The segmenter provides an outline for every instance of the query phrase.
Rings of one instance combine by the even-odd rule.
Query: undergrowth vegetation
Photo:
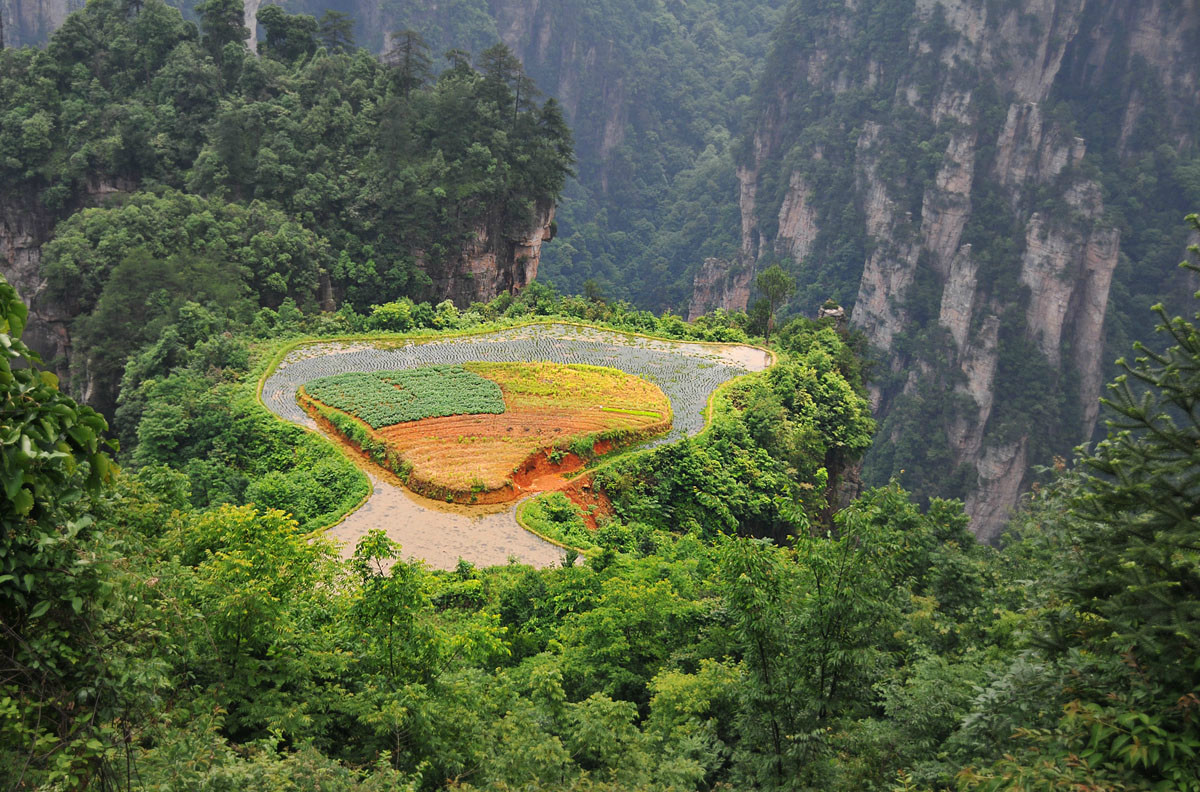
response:
[[[518,564],[431,572],[377,531],[364,536],[348,562],[281,511],[229,504],[198,508],[179,496],[182,477],[149,468],[82,485],[98,461],[49,454],[32,466],[22,444],[0,444],[5,471],[23,466],[34,502],[7,509],[0,541],[13,572],[0,577],[0,625],[13,640],[0,643],[0,768],[16,788],[84,788],[100,777],[116,789],[252,789],[670,792],[724,788],[775,790],[1007,790],[1067,788],[1197,790],[1196,730],[1194,564],[1187,563],[1196,532],[1197,336],[1193,325],[1178,319],[1162,324],[1175,346],[1163,356],[1142,350],[1112,391],[1111,438],[1035,496],[1002,551],[974,543],[960,502],[934,500],[922,511],[897,484],[866,491],[836,510],[837,485],[872,430],[855,361],[833,326],[802,321],[780,331],[781,360],[771,371],[729,384],[715,400],[712,427],[700,437],[616,461],[595,474],[613,500],[614,517],[600,522],[584,563],[537,570]],[[47,428],[76,410],[39,375],[22,373],[21,319],[4,316],[0,338],[17,366],[1,382],[7,426]],[[560,495],[535,507],[539,526],[568,539],[580,531],[580,514]],[[54,500],[62,481],[72,486],[66,504]]]
[[[597,546],[596,538],[586,525],[576,506],[562,492],[549,492],[530,501],[520,507],[520,520],[523,526],[543,537],[570,548],[584,550]]]
[[[204,308],[185,305],[186,322],[168,329],[158,341],[132,357],[126,365],[125,388],[114,421],[122,447],[121,461],[158,495],[181,508],[204,508],[226,503],[255,503],[264,508],[284,508],[308,531],[324,528],[356,506],[369,492],[369,484],[353,463],[319,436],[280,421],[263,407],[256,396],[259,378],[280,345],[224,335],[205,337],[203,331],[217,322]]]

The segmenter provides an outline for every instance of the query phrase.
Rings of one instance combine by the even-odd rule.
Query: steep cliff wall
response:
[[[29,305],[30,312],[23,340],[51,366],[65,383],[70,381],[71,367],[71,345],[70,324],[74,317],[68,308],[46,297],[46,281],[41,272],[41,247],[51,236],[59,214],[48,210],[33,196],[0,196],[0,273],[18,292]],[[132,189],[134,185],[125,181],[91,180],[81,194],[81,201],[74,208],[99,204],[112,195]],[[86,399],[92,390],[85,376],[81,382],[74,383],[75,394]]]
[[[41,296],[45,283],[40,274],[40,248],[43,241],[48,238],[53,219],[48,212],[27,203],[11,200],[0,201],[0,271],[30,305],[29,324],[23,340],[48,362],[65,358],[69,352],[69,341],[62,318],[52,307],[44,305]]]
[[[3,45],[12,47],[42,43],[60,26],[69,13],[82,7],[84,3],[80,0],[0,0],[0,20],[3,33]]]
[[[628,89],[628,60],[615,40],[592,27],[585,15],[565,13],[560,4],[533,0],[490,0],[489,7],[501,39],[520,57],[541,88],[559,101],[576,134],[576,145],[581,154],[582,172],[585,178],[596,178],[606,190],[611,155],[625,140],[631,100]]]
[[[422,263],[422,268],[432,280],[432,290],[436,300],[450,299],[462,309],[474,302],[486,302],[503,292],[515,293],[536,279],[541,259],[543,244],[553,238],[554,204],[537,207],[529,227],[517,232],[504,233],[484,225],[475,229],[474,237],[448,266],[430,267]]]
[[[588,279],[599,282],[609,297],[629,299],[647,308],[704,311],[702,301],[690,298],[693,272],[704,281],[705,259],[715,258],[739,264],[737,218],[726,196],[735,176],[731,145],[744,121],[746,107],[784,0],[696,0],[686,3],[631,0],[487,0],[497,34],[519,56],[538,85],[561,104],[574,132],[578,175],[558,216],[564,242],[547,253],[545,272],[561,289],[580,290]],[[739,294],[745,284],[722,277],[711,282],[713,300],[725,300],[722,283]]]
[[[1200,2],[1102,0],[1034,0],[1020,4],[964,0],[846,2],[840,10],[801,0],[791,4],[760,91],[763,98],[741,162],[743,251],[759,264],[782,259],[800,282],[799,308],[808,309],[828,295],[853,306],[852,323],[864,332],[882,360],[871,396],[882,419],[880,440],[865,469],[877,483],[895,475],[923,493],[964,497],[980,537],[994,539],[1027,480],[1029,465],[1091,436],[1107,353],[1106,326],[1114,274],[1127,252],[1128,220],[1106,204],[1107,176],[1153,144],[1186,156],[1194,152],[1197,61],[1187,48],[1200,29]],[[1094,154],[1081,130],[1105,126],[1082,111],[1103,88],[1115,131]],[[713,302],[711,285],[721,274],[706,271],[695,297],[715,306],[744,309],[747,294],[731,290]],[[1138,80],[1117,81],[1116,73],[1137,73]]]

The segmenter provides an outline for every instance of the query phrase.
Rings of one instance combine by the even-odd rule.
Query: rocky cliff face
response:
[[[745,305],[748,301],[752,289],[753,269],[754,259],[744,256],[740,256],[732,261],[716,258],[706,258],[694,277],[693,294],[687,318],[691,321],[712,310],[727,305]]]
[[[0,202],[0,271],[30,305],[29,324],[23,340],[48,362],[65,357],[69,351],[69,341],[63,317],[40,298],[46,284],[40,274],[41,243],[48,238],[53,219],[44,211],[21,202],[6,200]]]
[[[576,135],[575,146],[580,155],[581,176],[597,178],[606,190],[608,163],[611,153],[624,142],[628,118],[630,98],[620,54],[613,41],[584,29],[585,22],[575,14],[565,13],[559,4],[542,0],[490,0],[488,5],[501,40],[520,57],[542,91],[556,98]]]
[[[1200,29],[1200,2],[1125,3],[1123,0],[1034,0],[1016,5],[981,1],[847,2],[840,12],[801,0],[790,10],[762,91],[764,99],[741,168],[743,251],[752,264],[732,269],[747,279],[754,262],[784,259],[802,286],[820,276],[853,305],[852,323],[865,333],[883,363],[871,396],[883,420],[876,478],[901,474],[902,448],[943,443],[949,453],[937,463],[963,473],[960,491],[924,493],[964,496],[978,536],[992,540],[1026,483],[1032,455],[1066,449],[1091,435],[1106,360],[1105,323],[1114,273],[1122,257],[1122,228],[1109,215],[1096,166],[1062,99],[1093,87],[1115,69],[1139,69],[1143,79],[1121,96],[1117,157],[1135,154],[1139,127],[1151,116],[1180,151],[1195,145],[1192,125],[1198,63],[1187,47]],[[1063,396],[1052,419],[1071,425],[1056,435],[1067,447],[1048,450],[1041,436],[1049,430],[1028,414],[1023,422],[1009,408],[1025,377],[1050,380],[1048,389]],[[694,299],[707,307],[746,308],[747,292],[731,289],[713,297],[722,272],[702,269]],[[894,42],[878,42],[866,26],[871,15],[886,16],[898,32]],[[862,249],[859,258],[846,258],[838,273],[826,263],[839,249]],[[914,412],[935,417],[933,424],[912,418]]]
[[[18,292],[29,305],[30,312],[23,340],[51,366],[64,382],[68,382],[71,372],[71,348],[70,323],[74,317],[65,306],[46,298],[46,282],[41,273],[41,246],[50,239],[58,216],[44,207],[32,196],[0,198],[0,273]],[[130,191],[134,185],[122,181],[94,180],[86,185],[80,206],[95,205],[117,193]],[[87,399],[92,389],[86,377],[75,383],[75,395]]]
[[[515,293],[535,279],[540,262],[542,245],[553,238],[554,204],[537,207],[529,227],[516,232],[503,233],[484,224],[475,230],[474,238],[448,266],[433,267],[421,265],[433,282],[434,300],[451,299],[461,309],[473,302],[486,302],[503,292]]]
[[[70,12],[83,7],[81,0],[0,0],[0,32],[3,45],[13,47],[44,42],[54,30],[60,26]]]

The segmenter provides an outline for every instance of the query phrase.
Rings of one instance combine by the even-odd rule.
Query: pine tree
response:
[[[351,52],[355,46],[355,40],[353,30],[353,19],[348,15],[327,9],[318,21],[318,37],[322,45],[331,52]]]
[[[768,307],[766,334],[765,340],[769,342],[771,332],[774,326],[775,314],[780,306],[795,290],[795,280],[777,264],[768,268],[758,275],[755,282],[758,289],[767,301]]]
[[[419,33],[410,29],[392,33],[392,43],[383,60],[392,68],[392,81],[397,93],[407,99],[413,90],[419,89],[428,82],[432,74],[432,62],[430,58],[427,44]]]
[[[1172,742],[1200,743],[1200,569],[1200,326],[1181,317],[1169,318],[1162,305],[1154,306],[1161,320],[1156,329],[1167,337],[1171,346],[1160,353],[1138,342],[1134,362],[1117,361],[1124,371],[1110,386],[1104,405],[1112,411],[1107,439],[1081,461],[1090,473],[1074,503],[1073,513],[1094,528],[1084,543],[1085,570],[1076,578],[1075,599],[1095,642],[1119,654],[1136,673],[1138,697],[1129,706],[1152,717]],[[1189,775],[1170,777],[1175,789],[1200,788],[1200,769]],[[1183,267],[1200,274],[1200,265],[1184,262]],[[1200,220],[1193,214],[1188,221],[1200,231]]]
[[[203,33],[203,44],[217,61],[221,63],[223,50],[226,44],[244,42],[250,37],[250,30],[244,26],[244,10],[241,0],[207,0],[196,5],[195,9],[201,19],[200,26]]]

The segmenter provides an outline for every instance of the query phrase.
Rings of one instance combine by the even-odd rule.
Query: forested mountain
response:
[[[564,291],[579,293],[590,279],[609,298],[627,299],[647,309],[686,312],[694,273],[706,257],[731,255],[737,248],[738,220],[732,149],[752,108],[752,98],[784,0],[756,0],[677,2],[618,0],[558,0],[550,2],[515,0],[466,0],[434,4],[412,1],[335,3],[307,0],[286,7],[318,15],[330,7],[365,23],[358,26],[361,43],[381,52],[392,46],[389,31],[418,29],[437,53],[453,48],[478,50],[501,39],[518,55],[539,87],[558,100],[575,134],[579,177],[568,190],[558,218],[560,241],[547,250],[543,274]]]
[[[538,102],[519,63],[501,44],[478,54],[475,67],[463,52],[433,80],[428,51],[416,40],[401,59],[387,64],[320,28],[309,18],[278,14],[256,56],[246,50],[241,6],[216,0],[202,7],[200,30],[162,2],[138,4],[103,0],[70,17],[44,49],[0,50],[0,257],[5,275],[31,297],[31,338],[86,400],[111,412],[127,355],[175,322],[184,303],[200,304],[220,322],[247,322],[257,308],[361,309],[404,296],[469,303],[519,289],[536,276],[540,246],[550,236],[555,201],[572,166],[570,135],[555,101]]]
[[[613,514],[592,534],[584,563],[539,570],[520,565],[438,571],[404,560],[382,530],[368,534],[347,560],[280,510],[207,500],[188,474],[151,459],[176,457],[169,420],[142,434],[133,470],[110,466],[102,416],[64,396],[21,339],[28,311],[9,285],[0,281],[0,485],[0,713],[0,782],[6,789],[507,790],[979,790],[1200,790],[1197,663],[1200,509],[1200,339],[1195,323],[1159,317],[1170,349],[1139,354],[1110,390],[1110,437],[1032,497],[1002,551],[974,542],[960,504],[934,499],[923,512],[895,485],[869,491],[832,517],[821,507],[831,459],[860,453],[871,431],[856,360],[833,325],[796,320],[777,333],[775,366],[737,382],[717,399],[713,424],[703,436],[616,461],[594,479],[613,499]],[[302,506],[348,476],[333,445],[264,416],[251,397],[264,359],[291,347],[241,332],[228,339],[254,355],[253,364],[178,364],[166,380],[189,381],[211,397],[194,428],[227,420],[233,450],[259,462],[292,458],[296,471],[262,475],[254,502]],[[550,300],[543,292],[537,308],[575,311],[595,303]],[[157,395],[160,409],[196,403],[177,392]],[[582,518],[570,509],[547,518],[567,525]],[[674,316],[655,330],[683,329]]]
[[[770,0],[678,3],[476,0],[441,3],[292,1],[282,7],[319,16],[330,10],[348,15],[360,43],[378,53],[394,50],[398,31],[417,30],[429,44],[433,70],[442,69],[441,51],[479,51],[502,39],[540,89],[556,99],[575,135],[578,178],[568,183],[556,217],[558,241],[538,254],[540,275],[568,291],[628,299],[641,307],[699,315],[712,308],[749,310],[757,298],[755,275],[778,262],[800,286],[784,311],[811,315],[828,298],[842,304],[876,351],[871,397],[887,438],[868,455],[862,476],[878,485],[895,475],[921,495],[965,498],[979,535],[994,538],[1037,465],[1091,437],[1105,365],[1139,333],[1146,305],[1187,295],[1192,287],[1171,266],[1185,236],[1179,219],[1200,204],[1196,139],[1200,9],[1193,0],[1128,3],[1115,0],[872,0],[860,4]],[[54,3],[7,0],[11,41],[34,41],[59,22],[65,10]],[[536,223],[515,235],[532,251],[540,238]],[[436,283],[445,295],[462,299],[461,279]],[[246,18],[257,18],[259,3],[246,4]]]
[[[45,47],[0,49],[0,791],[584,791],[1023,792],[1027,790],[1200,791],[1200,244],[1183,251],[1200,234],[1198,165],[1196,0],[792,0],[788,3],[464,0],[281,6],[211,0],[178,9],[159,0],[94,0],[68,17],[54,2],[0,0],[5,41],[44,41]],[[414,465],[367,428],[425,437],[434,421],[501,419],[515,384],[538,396],[537,420],[560,429],[564,408],[679,429],[674,441],[605,454],[603,433],[544,448],[547,489],[504,512],[472,503],[488,487],[463,473],[485,436],[445,430],[440,461],[464,482],[442,502],[409,498]],[[628,381],[619,363],[686,349],[689,363],[629,388],[616,408],[583,388],[565,395],[545,360],[572,343],[597,355],[575,381]],[[506,519],[551,560],[534,564],[500,541],[495,566],[417,554],[390,539],[399,523],[433,545],[455,530],[476,550],[491,518]],[[1103,440],[1067,459],[1051,457],[1090,433],[1105,361],[1143,337],[1108,388]],[[521,350],[524,375],[500,384],[469,370],[504,344]],[[1038,460],[1050,461],[997,542],[991,540]],[[660,385],[689,393],[691,410],[639,401]],[[317,380],[358,412],[339,412],[303,388]],[[501,447],[531,429],[515,421],[485,439]],[[413,419],[382,428],[360,418],[398,410]],[[481,407],[455,389],[463,382],[492,394]],[[582,295],[564,296],[535,278],[541,270]],[[435,346],[448,358],[432,368],[411,362]],[[272,387],[278,372],[312,375]],[[410,390],[437,378],[423,403]]]
[[[694,272],[706,257],[732,255],[737,248],[738,225],[732,147],[742,129],[784,0],[673,3],[476,0],[432,4],[405,0],[294,0],[280,5],[290,12],[321,16],[329,10],[349,16],[357,43],[381,54],[391,49],[395,32],[417,30],[429,44],[436,71],[442,68],[441,54],[453,48],[476,53],[502,40],[519,56],[540,89],[558,100],[576,136],[579,170],[558,220],[563,240],[547,252],[543,273],[566,291],[577,292],[591,279],[611,298],[628,299],[646,308],[686,312]],[[44,41],[70,10],[65,0],[0,0],[8,6],[9,45]],[[254,28],[261,2],[245,2],[246,23]],[[173,2],[194,18],[194,1]]]

